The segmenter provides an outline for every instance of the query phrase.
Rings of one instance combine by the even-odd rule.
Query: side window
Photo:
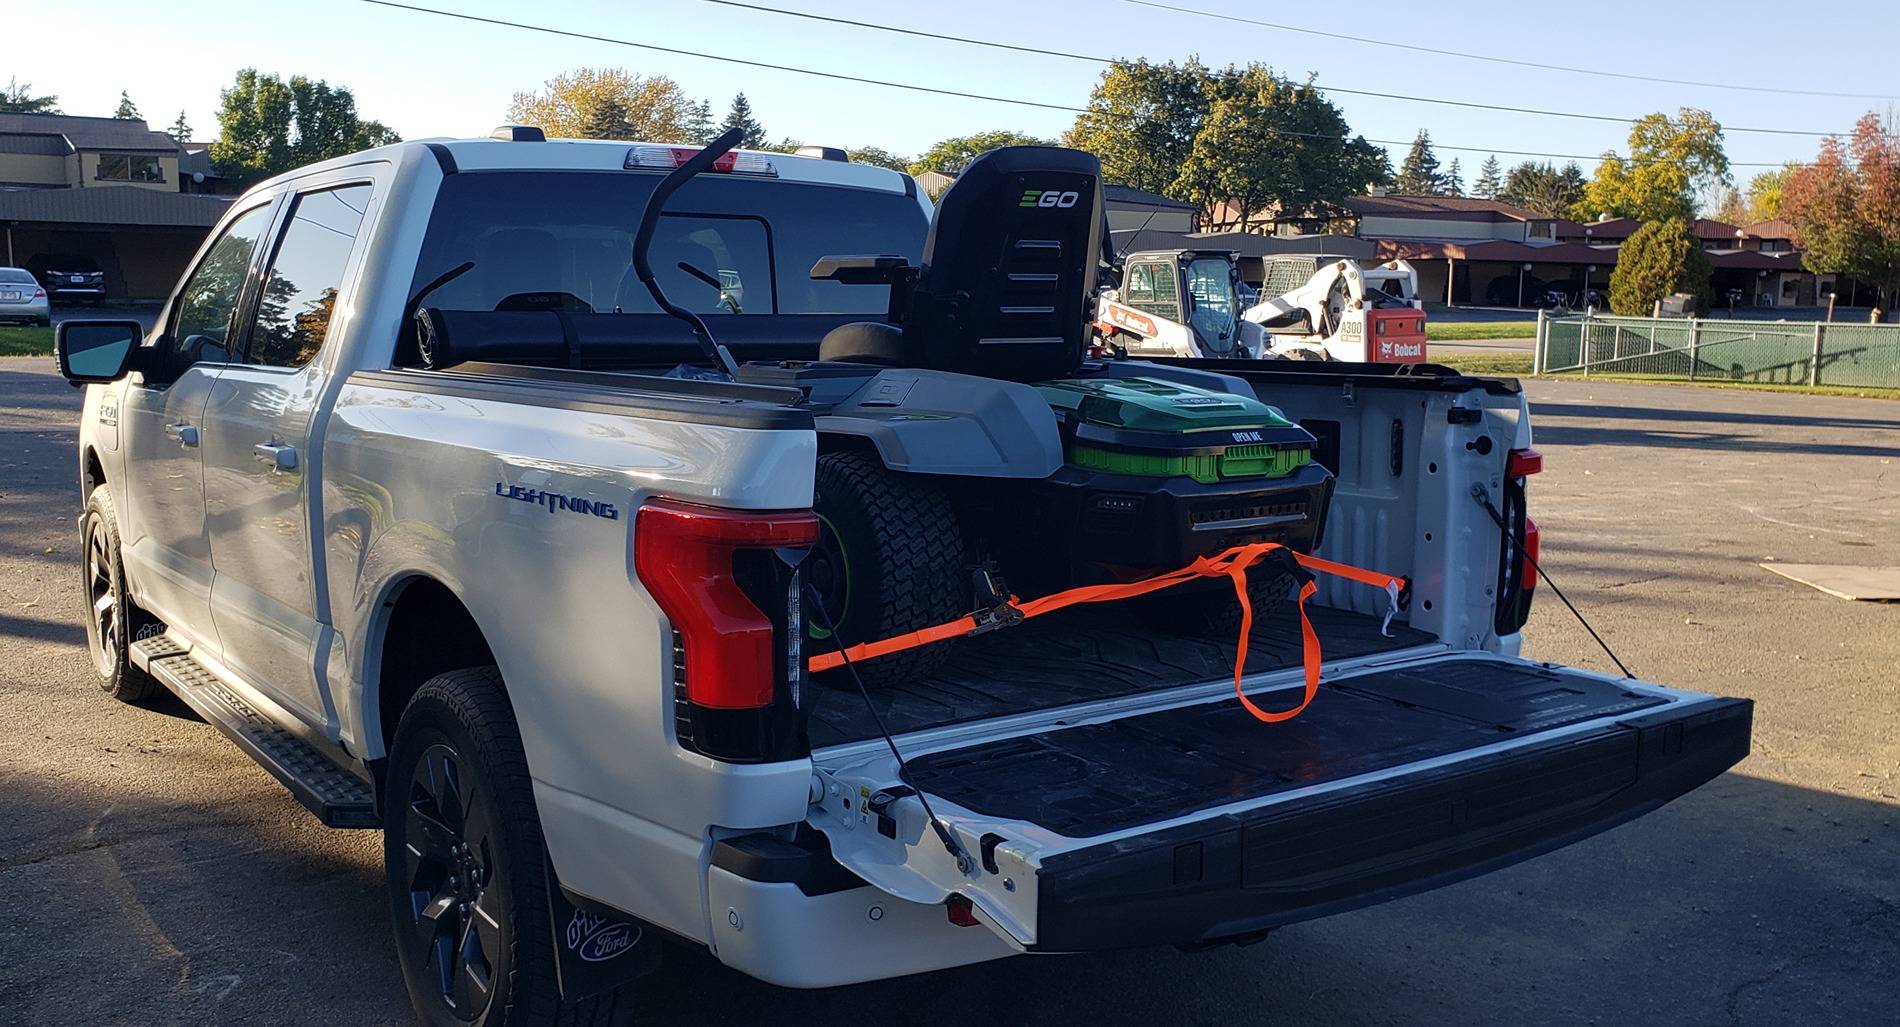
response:
[[[1130,287],[1125,298],[1129,305],[1173,321],[1182,320],[1175,282],[1174,266],[1166,262],[1133,264],[1130,268],[1129,275]]]
[[[361,226],[372,189],[368,184],[298,195],[260,295],[256,318],[249,345],[247,363],[292,368],[304,366],[315,356],[325,339],[348,259]]]
[[[198,359],[223,363],[231,325],[258,243],[270,223],[271,206],[267,204],[240,216],[225,230],[191,274],[180,294],[170,333],[173,347]]]

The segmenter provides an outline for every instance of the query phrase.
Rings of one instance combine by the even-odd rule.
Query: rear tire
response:
[[[397,727],[384,785],[385,869],[402,973],[413,1004],[423,1022],[441,1027],[604,1027],[632,1016],[632,985],[578,1002],[562,1002],[556,972],[556,956],[549,918],[546,849],[519,732],[497,668],[490,666],[446,672],[427,681],[406,706]]]
[[[818,594],[840,638],[834,640],[816,613],[806,615],[808,653],[827,652],[838,646],[879,640],[951,621],[970,613],[971,596],[963,537],[952,504],[941,487],[926,480],[889,471],[877,460],[861,453],[829,453],[817,459],[814,508],[820,519],[820,541],[805,565],[806,580]],[[867,688],[886,688],[927,674],[941,664],[952,647],[940,642],[852,665]]]
[[[81,528],[82,546],[82,594],[87,604],[86,617],[88,646],[102,692],[122,702],[139,703],[158,693],[163,686],[129,661],[129,643],[160,625],[132,602],[127,589],[115,512],[108,487],[100,485],[88,496]]]

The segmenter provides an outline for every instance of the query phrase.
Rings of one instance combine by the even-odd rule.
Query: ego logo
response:
[[[1079,195],[1077,191],[1045,190],[1030,189],[1025,191],[1019,204],[1020,208],[1029,208],[1033,207],[1065,209],[1074,207],[1079,200]]]

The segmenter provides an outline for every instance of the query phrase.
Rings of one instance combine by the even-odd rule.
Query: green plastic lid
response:
[[[1054,409],[1075,414],[1081,421],[1106,427],[1158,433],[1190,433],[1233,428],[1280,428],[1292,425],[1264,403],[1248,397],[1202,389],[1149,378],[1120,379],[1067,379],[1038,383],[1037,388]]]

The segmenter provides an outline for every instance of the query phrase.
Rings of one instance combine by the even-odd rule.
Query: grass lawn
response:
[[[1535,337],[1536,322],[1532,321],[1477,322],[1459,323],[1441,323],[1432,321],[1428,314],[1426,326],[1427,341],[1460,341],[1502,339],[1526,339]]]
[[[1900,400],[1900,388],[1885,389],[1836,386],[1809,387],[1804,385],[1738,382],[1701,379],[1693,382],[1679,378],[1630,374],[1595,374],[1592,379],[1677,385],[1737,390]],[[1430,361],[1470,375],[1505,377],[1532,377],[1533,360],[1531,353],[1467,354],[1431,355]],[[1579,374],[1567,374],[1562,376],[1546,376],[1554,379],[1583,380]]]
[[[0,356],[35,356],[52,354],[54,333],[52,328],[20,326],[0,326]]]
[[[1463,373],[1475,375],[1529,377],[1533,372],[1533,355],[1528,352],[1457,354],[1432,354],[1428,352],[1427,359],[1432,363],[1450,367]]]

